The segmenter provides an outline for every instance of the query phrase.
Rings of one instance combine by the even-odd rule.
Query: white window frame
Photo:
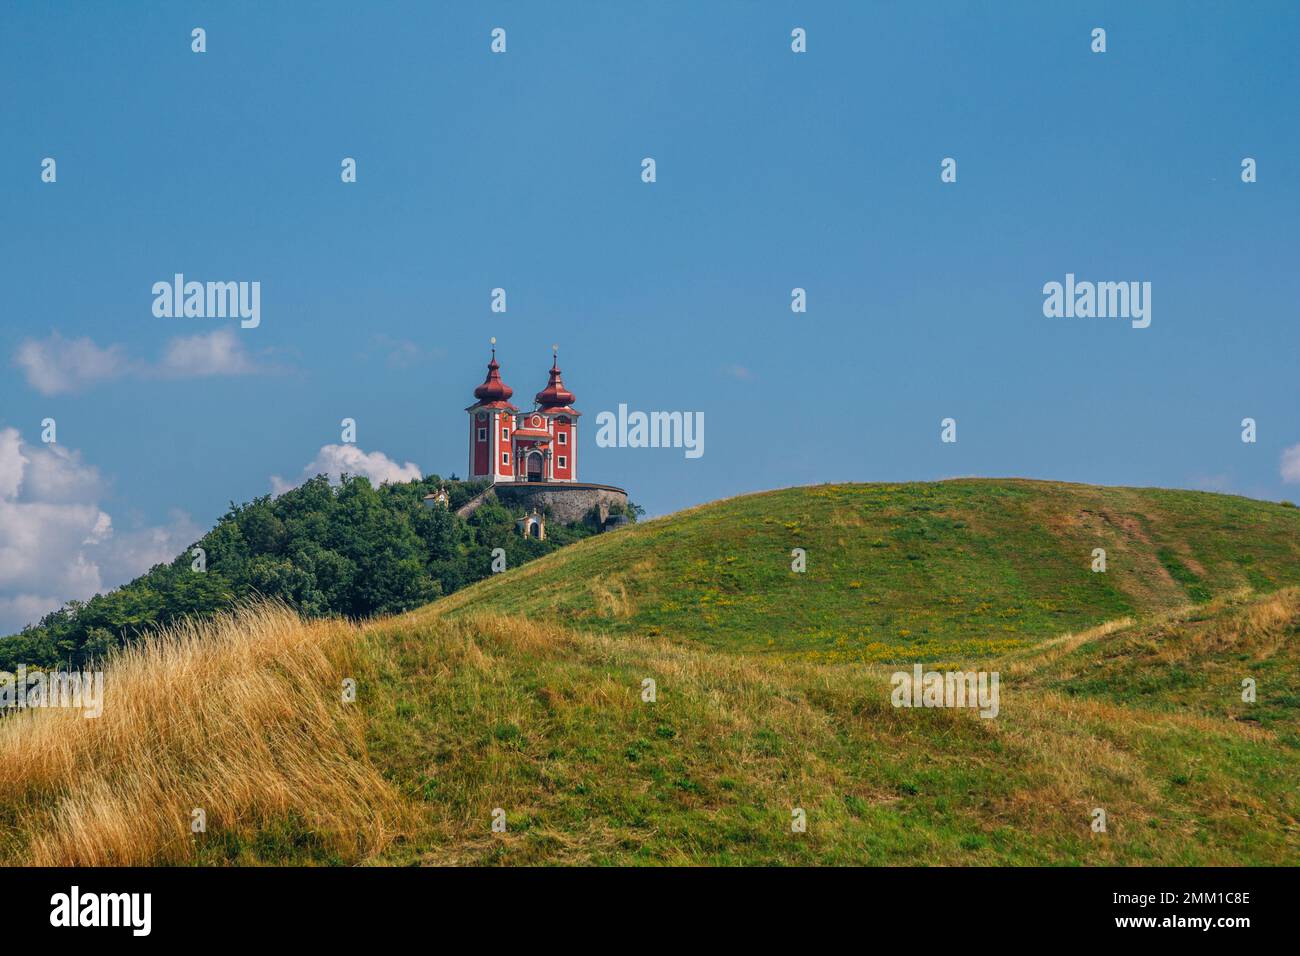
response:
[[[504,426],[502,428],[502,436],[501,434],[502,441],[508,441],[510,435],[508,427]]]
[[[557,467],[560,469],[567,469],[567,456],[557,456]]]
[[[510,457],[508,452],[501,452],[502,458],[501,465],[509,465],[510,461]]]
[[[487,427],[479,427],[477,433],[477,439],[479,442],[483,442],[487,440]]]
[[[567,432],[560,432],[557,437],[558,443],[560,445],[567,445]]]

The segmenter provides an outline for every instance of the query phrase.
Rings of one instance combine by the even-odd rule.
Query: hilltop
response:
[[[967,479],[930,483],[830,485],[790,488],[719,501],[576,544],[512,572],[485,580],[433,605],[441,613],[488,611],[555,620],[606,632],[698,641],[729,650],[767,651],[814,660],[927,660],[1001,653],[1115,618],[1162,611],[1246,588],[1264,592],[1300,582],[1300,509],[1241,497],[1204,492],[1094,486],[1041,481]],[[790,570],[795,547],[806,551],[806,572]],[[1095,548],[1106,550],[1106,573],[1092,572]]]

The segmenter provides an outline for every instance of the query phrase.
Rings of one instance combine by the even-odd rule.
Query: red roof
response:
[[[558,356],[550,371],[550,377],[547,387],[535,396],[536,403],[543,409],[549,410],[553,409],[568,408],[575,399],[574,394],[566,389],[562,381],[561,372],[558,368]]]
[[[507,404],[514,391],[501,379],[499,372],[500,367],[495,358],[495,351],[493,347],[491,359],[487,367],[488,373],[483,383],[474,390],[475,397],[479,399],[481,405],[496,407],[501,407],[501,403]]]

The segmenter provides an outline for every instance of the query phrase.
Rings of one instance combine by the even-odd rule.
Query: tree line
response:
[[[597,532],[592,523],[548,524],[546,540],[521,536],[514,527],[517,514],[491,499],[464,520],[453,512],[489,485],[432,476],[417,481],[373,487],[365,477],[346,476],[334,485],[323,474],[277,497],[263,496],[230,508],[211,531],[170,563],[158,565],[128,584],[85,601],[72,601],[0,643],[0,669],[12,671],[21,663],[33,667],[81,667],[147,630],[189,616],[207,616],[241,598],[261,595],[281,599],[309,617],[337,615],[355,619],[410,610],[492,574],[492,549],[503,548],[510,568]],[[449,492],[449,507],[427,507],[421,499],[443,486]],[[641,510],[632,504],[627,511],[633,520]]]

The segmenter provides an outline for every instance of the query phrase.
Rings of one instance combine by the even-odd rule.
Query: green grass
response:
[[[968,711],[895,709],[891,704],[888,666],[782,660],[636,636],[581,633],[555,624],[494,615],[444,616],[419,612],[367,628],[363,692],[371,760],[416,809],[417,825],[373,862],[396,864],[1100,864],[1220,865],[1293,863],[1300,851],[1300,745],[1295,702],[1286,689],[1297,668],[1300,591],[1292,589],[1266,597],[1237,596],[1197,610],[1046,641],[1038,647],[972,663],[1002,673],[1001,714],[987,721]],[[1178,660],[1191,679],[1162,679],[1152,647]],[[1261,675],[1259,704],[1240,703],[1239,674]],[[1109,815],[1106,834],[1091,832],[1091,812],[1099,806]],[[491,813],[498,806],[507,813],[507,832],[491,832]],[[807,833],[791,832],[791,810],[807,811]],[[646,677],[657,683],[657,701],[641,700]]]
[[[1294,689],[1300,676],[1300,513],[1282,506],[1216,494],[1019,481],[958,480],[936,484],[820,486],[738,497],[588,541],[366,631],[375,693],[369,697],[370,752],[381,772],[421,810],[423,823],[378,862],[668,864],[1286,864],[1300,856],[1300,702]],[[889,661],[1000,671],[1003,709],[994,721],[964,711],[895,709],[890,703]],[[1109,816],[1106,834],[1091,831],[1091,813],[1100,806]],[[792,808],[808,812],[807,833],[790,832]],[[507,810],[508,832],[489,830],[494,807]],[[807,573],[789,570],[794,547],[807,550]],[[1107,550],[1107,573],[1090,571],[1094,547]],[[1245,676],[1257,680],[1258,702],[1240,700]],[[640,699],[646,677],[657,682],[657,702]]]
[[[1123,615],[1152,613],[1249,587],[1262,592],[1300,582],[1300,510],[1266,502],[1212,493],[1090,486],[1019,480],[956,480],[936,483],[813,486],[757,494],[718,502],[583,542],[453,595],[435,605],[451,615],[467,610],[542,615],[611,633],[641,634],[818,661],[940,660],[998,654]],[[1092,573],[1092,551],[1107,550],[1107,572]],[[793,548],[807,551],[806,573],[791,571]]]

